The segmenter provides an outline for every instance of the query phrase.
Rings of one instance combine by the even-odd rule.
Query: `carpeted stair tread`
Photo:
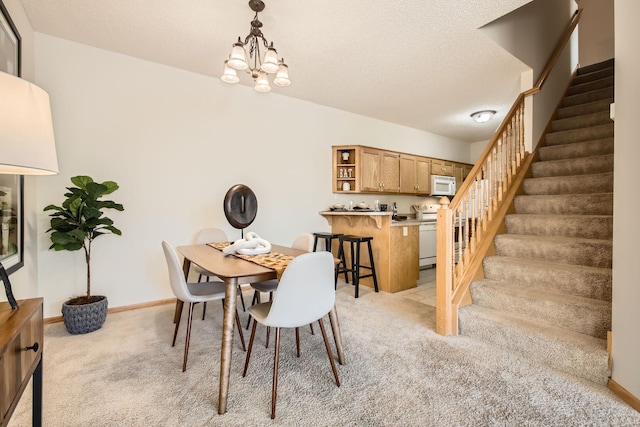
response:
[[[593,337],[553,326],[546,325],[528,320],[516,315],[501,312],[473,304],[461,308],[459,312],[459,325],[461,333],[515,352],[531,360],[554,368],[567,373],[581,377],[602,385],[606,385],[608,378],[608,356],[606,350],[606,340]]]
[[[604,88],[591,91],[568,96],[565,96],[562,100],[560,104],[561,107],[566,107],[598,101],[614,97],[614,90],[613,86],[610,87]]]
[[[540,177],[565,176],[580,175],[597,174],[609,172],[613,172],[614,154],[606,154],[604,155],[543,161],[533,163],[531,169],[533,177],[537,178]]]
[[[614,67],[608,65],[608,67],[600,69],[584,74],[577,75],[572,79],[571,86],[575,85],[579,85],[588,82],[602,79],[608,77],[613,77],[615,73],[614,72]]]
[[[612,270],[607,268],[600,268],[567,264],[541,260],[494,255],[484,258],[483,263],[484,276],[488,279],[500,281],[511,281],[523,285],[565,293],[605,301],[611,301]]]
[[[609,111],[610,105],[614,101],[613,97],[586,103],[560,108],[557,111],[557,115],[556,119],[562,119],[584,115],[605,111]]]
[[[614,57],[609,59],[596,63],[583,66],[579,68],[576,73],[577,76],[582,76],[596,72],[604,69],[613,68],[615,63]]]
[[[507,230],[509,234],[519,234],[549,236],[558,236],[593,239],[611,239],[613,228],[613,215],[573,215],[551,214],[546,215],[528,214],[510,214],[505,217],[505,222]]]
[[[595,156],[599,155],[610,154],[614,153],[614,139],[612,138],[580,142],[551,146],[547,146],[539,148],[539,157],[540,161],[556,160],[572,158]]]
[[[471,292],[474,304],[508,313],[515,314],[530,320],[562,328],[599,338],[605,339],[607,333],[611,328],[611,302],[594,299],[533,287],[529,287],[510,281],[498,281],[487,279],[481,279],[471,283]]]
[[[600,125],[562,131],[548,133],[545,138],[546,144],[547,146],[572,143],[602,139],[613,137],[614,133],[614,125],[611,120],[609,123]]]
[[[601,193],[609,193],[613,191],[613,173],[610,172],[596,174],[550,177],[528,178],[523,181],[523,187],[526,194],[536,195],[584,194]]]
[[[494,240],[497,255],[516,257],[529,258],[602,268],[612,268],[612,240],[606,239],[588,239],[548,236],[537,236],[506,234],[496,235]]]
[[[606,193],[578,194],[556,194],[524,195],[516,196],[514,203],[515,203],[516,212],[520,214],[545,214],[590,215],[613,215],[613,192]],[[542,180],[551,178],[539,178]]]
[[[555,120],[552,123],[551,131],[556,132],[594,126],[611,123],[610,113],[608,108],[605,110],[593,113]]]
[[[574,82],[568,89],[565,96],[570,96],[574,95],[593,91],[605,88],[609,88],[614,86],[614,76],[608,76],[603,78],[597,79],[592,77],[591,75],[592,79],[584,82],[578,83]]]

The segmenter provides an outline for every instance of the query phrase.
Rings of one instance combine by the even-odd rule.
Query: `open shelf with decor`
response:
[[[356,149],[355,147],[346,147],[334,147],[333,152],[333,193],[353,193],[357,191],[357,172]]]

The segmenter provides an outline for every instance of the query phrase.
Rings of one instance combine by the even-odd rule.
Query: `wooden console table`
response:
[[[8,303],[4,302],[0,303],[0,427],[6,427],[31,377],[33,378],[32,426],[42,426],[42,358],[43,336],[43,298],[38,298],[17,301],[21,307],[13,311]]]

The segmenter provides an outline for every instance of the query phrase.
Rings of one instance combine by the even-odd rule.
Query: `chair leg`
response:
[[[235,319],[238,332],[239,333],[243,351],[246,351],[245,341],[244,338],[240,321],[240,318],[237,310],[236,309],[235,315]]]
[[[242,291],[241,286],[239,283],[237,287],[238,289],[238,295],[240,296],[243,312],[247,311],[246,310],[245,302],[244,299]]]
[[[172,343],[172,347],[176,346],[175,345],[177,335],[180,323],[182,313],[184,304],[182,300],[177,300],[176,305],[176,310],[174,316],[175,329]]]
[[[252,300],[251,305],[253,305],[257,303],[259,303],[259,292],[256,290],[254,290],[254,294]],[[245,329],[248,330],[251,323],[252,316],[250,315],[249,315],[247,320],[247,324]]]
[[[265,348],[268,348],[270,337],[270,327],[267,327],[266,335],[266,339]],[[269,301],[272,302],[273,298],[273,292],[269,292]]]
[[[295,329],[296,340],[297,356],[298,357],[300,357],[300,336],[299,329],[297,326]]]
[[[247,373],[249,363],[251,355],[254,340],[257,324],[257,323],[254,318],[249,344],[245,361],[245,364],[242,376],[245,377]]]
[[[205,319],[207,304],[205,301],[203,304],[203,307],[202,320],[206,320]],[[199,274],[198,281],[198,283],[202,283],[201,282],[203,275],[201,274]],[[208,282],[209,277],[207,275],[206,278]]]
[[[188,355],[189,346],[191,329],[193,313],[194,306],[195,304],[190,302],[189,306],[188,319],[186,336],[185,341],[185,347],[184,354],[183,367],[182,371],[185,372],[186,370]]]
[[[310,331],[312,335],[315,335],[314,330],[312,322],[310,325],[309,323],[310,329]]]
[[[324,329],[323,319],[318,320],[322,334],[325,346],[327,352],[336,383],[339,388],[340,384],[337,371],[330,348],[325,328]]]
[[[275,346],[274,361],[273,381],[272,390],[272,396],[271,419],[275,419],[276,406],[277,394],[278,376],[279,356],[280,334],[280,328],[276,328]]]

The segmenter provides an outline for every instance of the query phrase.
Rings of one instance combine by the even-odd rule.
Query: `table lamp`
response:
[[[46,92],[34,84],[15,76],[0,71],[0,174],[29,175],[52,175],[58,173],[58,167],[49,97]],[[17,309],[18,305],[13,295],[10,282],[4,267],[0,264],[0,278],[3,282],[8,301],[13,309]]]

